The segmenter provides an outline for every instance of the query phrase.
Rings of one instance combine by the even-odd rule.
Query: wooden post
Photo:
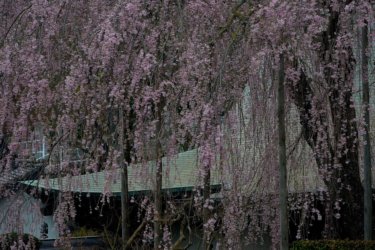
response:
[[[280,185],[279,189],[280,203],[280,233],[281,237],[280,242],[280,250],[289,250],[288,233],[288,221],[287,198],[288,193],[287,186],[287,180],[286,157],[286,143],[285,120],[285,104],[284,81],[285,76],[284,67],[284,55],[280,54],[279,70],[278,79],[278,108],[277,112],[278,120],[279,147],[279,171],[280,179],[279,181]]]

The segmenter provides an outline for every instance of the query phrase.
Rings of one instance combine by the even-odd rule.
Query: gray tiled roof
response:
[[[103,193],[110,192],[116,194],[121,193],[121,182],[120,178],[121,174],[120,169],[114,169],[77,176],[68,176],[61,178],[57,178],[46,180],[32,180],[24,181],[21,183],[41,188],[63,191],[70,191],[88,193]],[[163,158],[163,189],[168,190],[184,190],[191,189],[198,184],[197,177],[198,166],[197,161],[197,150],[191,150],[178,154],[177,158],[171,159]],[[129,192],[132,193],[148,191],[153,189],[154,185],[153,176],[155,176],[155,162],[150,162],[144,165],[132,165],[128,167]],[[219,185],[219,180],[217,171],[212,171],[211,185]]]

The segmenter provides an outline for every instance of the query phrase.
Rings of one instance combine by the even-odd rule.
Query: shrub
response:
[[[294,250],[375,250],[375,241],[352,240],[300,240],[302,241],[297,241],[293,243],[291,249]]]
[[[79,237],[92,236],[96,236],[100,235],[100,233],[92,229],[89,229],[85,227],[80,227],[80,228],[73,231],[72,233],[72,237]]]
[[[10,233],[6,234],[0,235],[0,250],[8,250],[12,248],[10,247],[14,245],[19,249],[29,249],[36,250],[40,248],[41,243],[38,238],[28,234],[23,234],[21,235],[14,232]]]

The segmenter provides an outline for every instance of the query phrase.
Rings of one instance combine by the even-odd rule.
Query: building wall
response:
[[[40,209],[43,204],[38,200],[23,192],[17,194],[14,196],[6,198],[0,200],[0,234],[9,233],[11,232],[26,233],[30,234],[40,239],[44,237],[41,236],[41,229],[43,224],[46,223],[48,228],[47,239],[55,239],[59,236],[55,227],[52,216],[43,216]]]

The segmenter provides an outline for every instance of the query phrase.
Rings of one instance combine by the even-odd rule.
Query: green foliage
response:
[[[19,238],[22,237],[22,240],[25,245],[27,245],[31,239],[31,245],[30,243],[31,249],[28,245],[27,249],[30,249],[35,250],[40,248],[41,243],[38,238],[28,234],[24,234],[20,235],[15,232],[11,232],[13,233],[9,233],[0,235],[0,250],[8,250],[12,248],[9,248],[15,244],[13,243],[16,243],[17,249],[24,249],[24,248],[20,246]]]
[[[96,236],[100,235],[100,233],[92,229],[89,229],[83,226],[78,229],[74,230],[72,234],[72,237],[79,237],[92,236]]]
[[[297,241],[293,243],[291,249],[294,250],[375,250],[375,241],[352,240],[300,240],[302,241]]]

